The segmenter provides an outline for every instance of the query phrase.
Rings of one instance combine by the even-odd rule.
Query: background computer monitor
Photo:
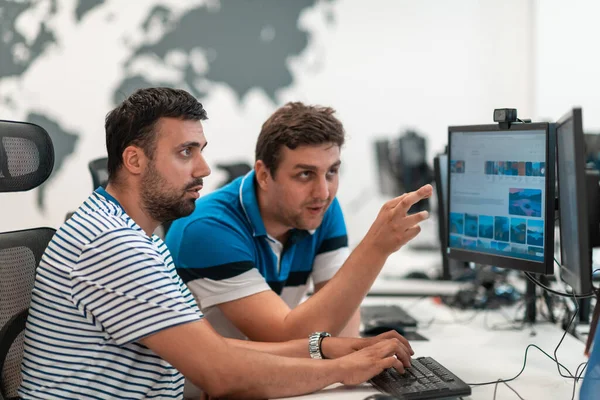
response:
[[[382,194],[392,197],[396,197],[408,192],[414,191],[433,180],[431,170],[427,163],[427,146],[426,139],[413,131],[408,131],[392,140],[383,139],[375,141],[375,147],[379,188]],[[409,214],[430,209],[429,199],[423,199],[411,207]]]
[[[585,133],[584,137],[585,151],[585,156],[588,168],[600,170],[600,134],[596,133]]]
[[[434,158],[434,178],[437,202],[438,226],[438,234],[440,242],[442,261],[442,279],[449,280],[461,278],[465,271],[466,264],[457,260],[449,259],[446,252],[448,246],[447,239],[448,235],[447,231],[448,227],[447,218],[447,199],[448,161],[447,154],[440,154]]]
[[[545,123],[511,124],[508,129],[501,129],[499,125],[457,126],[449,127],[448,168],[450,175],[448,182],[448,257],[460,260],[542,274],[553,274],[554,213],[555,195],[554,165],[555,153],[555,133],[551,124]]]
[[[598,171],[592,169],[586,170],[585,149],[581,108],[575,108],[562,117],[557,123],[556,127],[559,217],[561,253],[561,277],[572,287],[574,292],[578,294],[586,294],[592,292],[592,247],[598,246],[600,242],[598,200]]]

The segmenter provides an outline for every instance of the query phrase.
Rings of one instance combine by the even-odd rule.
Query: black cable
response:
[[[576,373],[574,377],[569,370],[565,368],[567,372],[568,372],[570,376],[563,375],[560,369],[559,365],[561,365],[558,361],[558,359],[557,352],[564,339],[570,328],[574,320],[578,313],[579,309],[580,308],[576,307],[575,311],[574,311],[569,323],[564,332],[560,340],[555,349],[553,354],[557,364],[557,369],[560,375],[565,378],[571,378],[576,379]]]
[[[507,322],[503,324],[496,323],[489,325],[487,319],[488,315],[487,311],[484,315],[484,319],[483,321],[485,329],[492,331],[502,331],[507,330],[522,331],[525,327],[526,323],[525,320],[518,321],[516,317],[512,318],[504,313],[504,310],[501,306],[497,311],[504,317]],[[531,301],[531,299],[520,299],[515,305],[517,309],[517,313],[521,306],[526,303]]]
[[[524,362],[522,368],[517,375],[511,378],[507,379],[501,379],[499,380],[480,383],[467,383],[467,385],[472,386],[482,386],[494,384],[499,381],[501,382],[510,382],[516,380],[523,372],[525,368],[527,360],[527,355],[530,347],[536,348],[553,361],[557,362],[561,367],[568,371],[568,368],[561,364],[551,356],[538,346],[534,344],[529,344],[526,348],[524,358]]]
[[[577,367],[575,375],[572,374],[568,368],[563,365],[558,361],[557,352],[565,337],[578,312],[578,308],[577,307],[570,321],[554,351],[554,358],[552,357],[538,346],[530,343],[526,348],[525,352],[523,365],[519,373],[512,378],[508,379],[499,379],[495,381],[480,383],[468,383],[469,386],[480,386],[492,384],[495,384],[494,397],[495,399],[498,384],[501,383],[508,384],[506,383],[517,379],[524,371],[526,366],[528,352],[530,347],[536,348],[549,358],[556,362],[558,372],[561,377],[574,380],[573,399],[574,396],[576,384],[581,378],[582,371],[578,377],[579,368],[583,365],[588,363],[582,363]],[[569,375],[569,376],[563,374],[560,368],[562,367]],[[508,385],[515,394],[521,398],[517,392]]]
[[[497,388],[499,383],[503,383],[505,385],[511,390],[515,393],[520,400],[524,400],[524,398],[520,396],[518,392],[507,383],[500,380],[496,382],[496,384],[494,390],[493,400],[497,399],[496,398],[496,396]]]
[[[565,293],[556,291],[546,286],[540,282],[528,272],[525,272],[525,276],[531,281],[548,292],[558,296],[580,299],[595,297],[597,292],[594,291],[588,294],[580,295]]]
[[[574,400],[575,396],[576,385],[578,381],[582,378],[583,373],[585,370],[588,364],[587,360],[586,362],[582,363],[577,367],[575,375],[576,377],[573,382],[573,387],[572,396],[571,400]],[[578,374],[579,368],[582,367],[583,365],[583,367],[582,371]]]

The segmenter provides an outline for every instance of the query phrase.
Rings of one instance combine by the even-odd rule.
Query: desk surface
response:
[[[467,383],[477,383],[512,378],[522,369],[527,344],[535,344],[552,356],[564,332],[559,327],[543,322],[520,330],[508,329],[509,319],[515,317],[517,310],[493,311],[457,311],[436,303],[433,299],[385,298],[366,298],[363,304],[399,304],[420,321],[419,332],[431,340],[410,342],[417,356],[430,356],[437,360]],[[521,376],[508,384],[526,399],[571,399],[574,380],[563,378],[559,375],[556,364],[535,348],[529,348],[525,370]],[[363,399],[376,391],[369,386],[349,387],[335,385],[319,392],[293,399]],[[583,353],[585,344],[567,334],[557,353],[559,361],[574,374],[578,366],[587,360]],[[493,399],[494,384],[474,387],[471,396],[464,399]],[[516,395],[504,384],[498,384],[496,399],[518,399]],[[574,397],[578,400],[579,384]]]

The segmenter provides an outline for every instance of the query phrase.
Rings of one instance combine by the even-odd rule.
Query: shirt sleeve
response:
[[[119,345],[124,345],[170,327],[199,320],[202,316],[185,299],[176,280],[170,275],[167,265],[149,238],[130,229],[122,228],[107,232],[85,246],[74,269],[70,272],[71,278],[71,294],[73,302],[86,318],[90,318],[102,326],[105,332]]]
[[[212,218],[203,218],[190,223],[184,230],[181,236],[176,263],[177,272],[193,294],[202,309],[223,303],[235,300],[261,292],[271,290],[265,279],[256,267],[253,251],[253,237],[249,237],[231,224]]]
[[[321,283],[329,280],[334,276],[344,263],[348,257],[350,253],[348,246],[348,240],[346,227],[342,210],[336,197],[327,211],[321,226],[322,230],[320,233],[321,238],[317,250],[315,259],[313,263],[313,271],[311,275],[312,279],[315,284]]]

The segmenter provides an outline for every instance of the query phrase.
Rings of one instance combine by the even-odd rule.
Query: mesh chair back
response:
[[[106,158],[100,158],[90,162],[88,165],[90,172],[92,176],[93,186],[93,191],[100,186],[105,188],[107,184],[108,180],[108,171],[107,167],[108,159]]]
[[[37,266],[45,250],[55,231],[49,228],[39,228],[12,232],[0,233],[0,328],[0,371],[1,375],[0,384],[0,391],[6,398],[17,397],[16,391],[21,381],[20,371],[23,349],[23,334]]]
[[[0,120],[0,192],[13,192],[29,190],[38,186],[48,178],[54,165],[54,151],[51,139],[44,129],[36,125],[28,123]]]
[[[51,228],[40,228],[4,233],[0,233],[0,398],[12,399],[17,397],[16,391],[21,382],[20,369],[23,356],[23,333],[27,317],[36,268],[55,231]],[[54,163],[54,150],[50,136],[43,128],[29,123],[0,120],[0,192],[13,192],[26,191],[39,186],[50,176]]]

